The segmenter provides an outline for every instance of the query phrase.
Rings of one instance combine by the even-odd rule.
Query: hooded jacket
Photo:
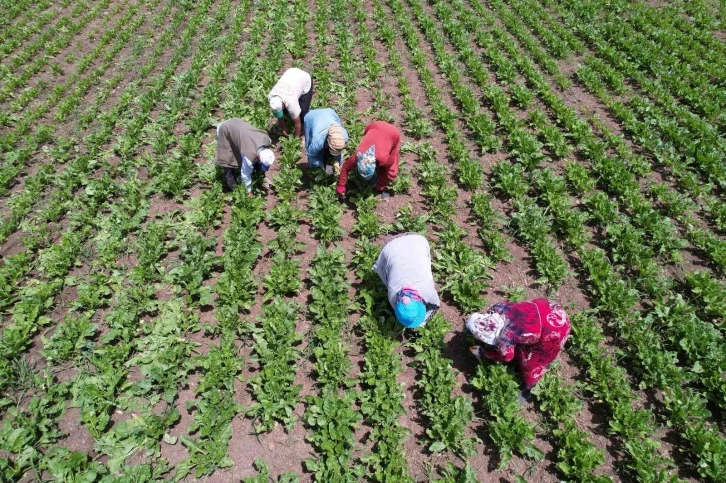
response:
[[[340,193],[344,192],[350,171],[357,170],[357,153],[363,153],[375,144],[375,154],[377,167],[376,172],[378,176],[376,190],[383,191],[398,175],[401,140],[400,133],[396,127],[383,121],[375,121],[366,126],[362,140],[356,150],[345,162],[341,168],[337,188]]]

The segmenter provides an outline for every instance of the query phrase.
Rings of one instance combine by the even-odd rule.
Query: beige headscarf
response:
[[[330,150],[330,154],[334,156],[340,155],[342,151],[345,146],[345,140],[343,131],[342,127],[337,125],[332,125],[328,131],[327,142]]]

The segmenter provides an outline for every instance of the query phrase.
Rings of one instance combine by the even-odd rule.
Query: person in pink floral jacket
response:
[[[551,300],[541,298],[531,301],[515,302],[501,302],[493,306],[485,313],[475,313],[469,316],[466,322],[466,327],[475,337],[487,345],[471,347],[472,353],[479,358],[487,358],[497,361],[509,362],[516,359],[526,395],[533,388],[546,372],[549,366],[557,357],[563,348],[570,334],[570,322],[564,309],[557,303]]]

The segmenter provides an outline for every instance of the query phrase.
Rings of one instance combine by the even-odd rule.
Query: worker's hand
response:
[[[477,360],[481,362],[482,359],[479,351],[481,347],[479,346],[472,346],[470,347],[470,351],[477,359]]]
[[[249,197],[253,197],[255,196],[252,191],[249,191],[248,194]]]

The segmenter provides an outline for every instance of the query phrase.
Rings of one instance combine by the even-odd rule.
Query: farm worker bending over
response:
[[[283,115],[288,114],[293,121],[294,127],[294,134],[297,138],[302,135],[302,124],[309,110],[313,94],[313,84],[310,74],[298,68],[291,68],[286,70],[275,86],[273,87],[268,96],[269,104],[273,114],[282,130],[283,134],[287,136],[289,132],[284,120]]]
[[[237,185],[235,171],[240,170],[241,180],[251,197],[251,176],[255,167],[259,168],[264,174],[274,162],[275,157],[273,152],[270,148],[271,140],[267,132],[259,129],[239,118],[232,118],[220,124],[217,129],[216,165],[223,168],[226,186],[230,190],[234,190]]]
[[[415,233],[410,233],[396,236],[384,245],[373,268],[387,287],[388,298],[397,319],[400,324],[407,328],[416,328],[424,325],[439,308],[440,300],[436,290],[431,268],[431,260],[429,242],[422,236]]]
[[[342,126],[338,114],[331,108],[311,110],[305,118],[304,130],[308,164],[310,168],[319,168],[326,164],[332,164],[335,175],[339,174],[342,151],[348,140],[348,133]],[[332,163],[325,162],[332,159]]]
[[[349,172],[355,168],[364,180],[371,180],[377,175],[376,190],[384,200],[390,196],[386,190],[389,183],[397,177],[399,167],[400,141],[400,132],[391,124],[381,121],[375,121],[366,126],[363,137],[357,149],[356,153],[349,157],[342,167],[339,177],[337,189],[338,194],[344,195]]]
[[[551,300],[541,298],[536,300],[513,303],[505,301],[492,306],[485,314],[475,313],[469,316],[466,322],[467,329],[479,340],[485,343],[485,346],[475,346],[470,349],[477,358],[485,357],[497,361],[507,361],[516,360],[525,391],[521,394],[523,398],[527,398],[530,389],[536,385],[563,348],[570,334],[570,322],[564,309],[557,303]]]

